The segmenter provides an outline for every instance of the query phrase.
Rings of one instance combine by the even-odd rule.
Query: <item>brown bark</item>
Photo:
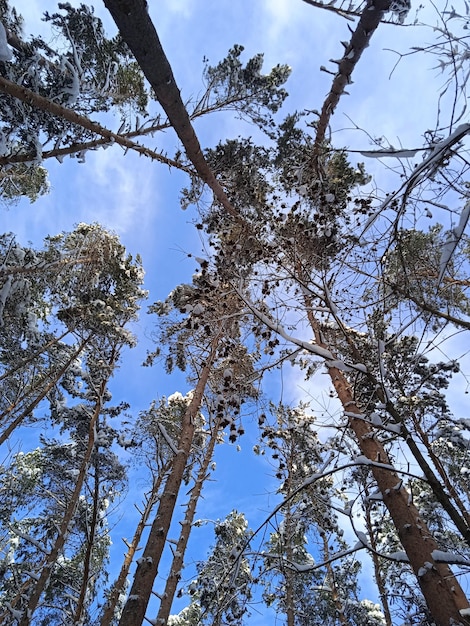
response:
[[[317,170],[317,162],[321,146],[325,138],[327,128],[338,102],[348,86],[352,82],[351,75],[365,49],[369,44],[370,39],[380,23],[385,12],[390,8],[391,0],[368,0],[356,28],[348,44],[344,44],[345,50],[342,58],[338,63],[338,69],[333,81],[330,91],[323,104],[318,123],[316,135],[312,153],[313,169]]]
[[[338,619],[341,626],[348,626],[343,603],[339,595],[335,579],[334,572],[330,557],[331,556],[329,551],[328,540],[325,533],[323,533],[322,538],[323,560],[324,560],[327,576],[328,587],[331,588],[331,595],[333,603],[335,607]]]
[[[386,401],[380,385],[370,371],[367,375],[373,384],[381,401],[385,403],[387,412],[392,416],[395,422],[400,424],[401,430],[400,434],[406,443],[415,460],[422,471],[435,497],[454,524],[464,540],[470,545],[470,517],[462,504],[458,495],[449,482],[441,475],[442,482],[435,474],[423,454],[413,435],[410,431],[392,402]],[[430,447],[427,449],[431,459],[435,458]],[[449,494],[444,488],[444,484],[448,488]],[[452,497],[458,508],[453,503],[451,499]],[[436,467],[439,472],[439,467],[434,463]]]
[[[208,446],[205,452],[203,460],[198,472],[194,485],[191,490],[191,495],[187,506],[183,523],[181,525],[181,532],[178,540],[169,575],[167,578],[156,621],[155,624],[167,624],[178,583],[181,577],[185,554],[190,535],[191,529],[204,482],[207,477],[208,466],[212,459],[219,432],[220,422],[218,421],[213,427]]]
[[[391,288],[402,296],[412,301],[418,308],[430,313],[439,318],[444,319],[459,327],[470,329],[470,321],[463,320],[443,311],[438,310],[434,307],[410,294],[409,290],[401,289],[397,284],[389,284]],[[459,283],[452,282],[452,284],[457,284],[465,286],[468,281],[459,281]]]
[[[418,420],[414,419],[414,425],[418,435],[425,447],[433,464],[441,479],[442,483],[448,491],[450,496],[456,504],[466,525],[466,532],[462,533],[465,540],[470,544],[470,513],[466,506],[460,497],[451,480],[444,466],[433,450],[431,443],[426,432],[424,432]]]
[[[383,402],[388,413],[391,415],[395,422],[400,424],[401,431],[400,434],[406,443],[415,460],[422,471],[435,497],[454,524],[464,540],[470,545],[470,517],[462,504],[458,495],[448,479],[446,474],[441,474],[441,481],[435,474],[423,454],[413,435],[409,430],[401,415],[392,402],[387,400],[379,382],[371,372],[367,372],[367,376],[372,383],[381,402]],[[430,446],[426,446],[431,459],[439,473],[439,467],[435,461],[435,457]],[[417,423],[416,426],[419,435],[419,429]],[[448,490],[448,494],[444,487],[445,485]],[[422,441],[425,445],[427,441]],[[452,498],[456,505],[452,502]]]
[[[41,157],[43,161],[50,158],[56,158],[60,159],[66,156],[72,155],[89,150],[94,150],[109,144],[109,139],[104,137],[60,148],[56,148],[49,150],[43,150]],[[165,130],[172,127],[169,121],[123,133],[119,133],[119,137],[130,139],[154,134],[159,131]],[[220,103],[198,110],[197,105],[194,112],[190,114],[191,121],[210,113],[222,110],[240,101],[242,98],[233,98]],[[17,154],[11,154],[7,156],[0,156],[0,165],[33,162],[37,157],[37,153],[26,153],[22,152]],[[174,167],[191,175],[195,175],[196,171],[185,166],[177,160],[172,159],[163,154],[159,154],[159,160],[170,167]],[[8,177],[8,172],[0,173],[0,177]]]
[[[123,39],[131,50],[144,74],[152,87],[159,102],[182,143],[187,155],[201,178],[212,190],[216,198],[227,211],[234,217],[238,218],[238,213],[232,205],[223,189],[205,159],[188,113],[183,102],[170,65],[161,44],[157,33],[148,13],[147,0],[104,0],[104,4],[110,12]]]
[[[53,102],[42,96],[1,76],[0,77],[0,91],[16,98],[32,106],[64,119],[104,138],[109,143],[116,143],[126,148],[134,150],[140,154],[187,172],[191,174],[191,170],[174,160],[163,156],[156,152],[108,129],[96,122],[94,122],[70,109]],[[14,162],[14,156],[11,161],[9,157],[5,157],[7,163]],[[5,162],[0,160],[0,164]]]
[[[178,452],[174,458],[171,470],[162,492],[156,516],[152,524],[147,542],[143,554],[138,563],[130,593],[121,615],[119,626],[140,626],[143,622],[155,579],[157,575],[160,561],[166,541],[184,474],[193,441],[195,429],[195,418],[200,408],[204,392],[211,370],[219,338],[217,336],[212,342],[209,354],[201,371],[193,396],[183,417],[182,421],[180,438],[178,444]]]
[[[386,590],[386,587],[377,552],[377,544],[375,539],[371,513],[370,500],[368,499],[369,491],[366,485],[364,485],[364,492],[365,498],[363,502],[365,510],[365,522],[369,537],[370,544],[372,548],[371,557],[373,565],[375,582],[376,582],[385,618],[386,626],[393,626],[392,623],[391,613]]]
[[[145,499],[145,505],[131,542],[129,543],[125,542],[128,549],[125,554],[123,563],[117,579],[113,585],[109,596],[104,608],[100,623],[100,626],[109,626],[114,617],[115,612],[119,597],[125,591],[125,587],[128,574],[135,555],[137,551],[143,533],[151,513],[158,499],[158,494],[169,466],[169,463],[163,467],[153,483],[151,492]]]
[[[80,624],[85,609],[88,591],[92,574],[91,569],[91,562],[95,540],[97,535],[97,529],[100,499],[99,498],[99,469],[96,463],[95,468],[93,494],[93,505],[92,518],[89,525],[89,529],[87,535],[87,543],[83,566],[83,572],[80,590],[76,607],[72,624]]]
[[[292,543],[294,532],[290,499],[294,490],[292,483],[293,473],[293,461],[292,454],[289,454],[287,461],[287,475],[285,483],[286,491],[286,495],[288,499],[286,512],[284,518],[285,522],[287,542],[286,549],[286,559],[288,564],[292,563],[296,561],[293,550]],[[285,583],[285,598],[287,626],[294,626],[295,622],[295,605],[294,578],[297,574],[288,566],[284,568],[282,558],[280,561]]]
[[[29,267],[21,266],[9,266],[0,268],[0,277],[7,276],[12,276],[20,274],[25,275],[29,275],[39,273],[39,274],[43,273],[50,268],[89,263],[93,262],[95,259],[88,255],[87,257],[77,258],[76,259],[70,258],[61,259],[57,261],[53,261],[45,265],[27,266]]]
[[[392,402],[388,400],[380,382],[371,371],[367,371],[366,375],[380,402],[385,405],[386,410],[393,419],[395,423],[400,424],[400,435],[405,442],[425,477],[435,497],[454,524],[464,540],[470,545],[470,517],[456,491],[451,484],[446,474],[440,474],[440,463],[438,464],[430,446],[422,439],[435,466],[441,476],[441,480],[436,476],[422,452],[413,435],[409,430],[400,413]],[[346,340],[351,350],[353,357],[361,362],[361,356],[354,343],[346,334]],[[310,311],[309,318],[312,328],[316,328],[316,322]],[[311,308],[312,304],[310,299],[306,297],[307,306]],[[418,424],[416,426],[419,435]],[[448,489],[447,493],[444,486]],[[457,506],[454,506],[453,500]]]
[[[33,353],[25,359],[15,366],[5,371],[0,377],[0,382],[13,374],[27,365],[34,362],[40,355],[46,352],[51,348],[56,345],[64,339],[68,334],[72,332],[72,329],[67,329],[63,334],[58,337],[54,337],[53,339]]]
[[[361,453],[371,461],[389,466],[391,469],[371,464],[371,471],[383,498],[384,503],[391,517],[411,567],[414,572],[431,615],[438,626],[449,626],[453,620],[457,623],[467,623],[458,612],[470,606],[468,601],[460,585],[447,564],[438,562],[433,556],[433,551],[439,550],[439,546],[428,529],[425,520],[421,519],[418,511],[398,474],[393,469],[389,458],[382,444],[376,439],[374,430],[370,424],[364,420],[361,409],[356,402],[351,388],[343,372],[335,367],[329,367],[328,372],[337,395],[348,417],[348,426],[354,434]],[[317,324],[310,310],[309,317],[318,346],[329,348],[322,341]],[[433,567],[424,570],[425,563],[430,563]]]

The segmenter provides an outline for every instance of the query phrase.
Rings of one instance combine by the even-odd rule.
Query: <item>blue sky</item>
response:
[[[149,303],[164,298],[178,283],[189,282],[197,264],[187,254],[201,254],[200,236],[192,224],[196,212],[180,210],[179,191],[188,181],[186,175],[129,152],[125,157],[119,146],[87,154],[84,165],[66,157],[63,163],[47,161],[52,192],[31,205],[27,201],[0,212],[2,230],[16,232],[19,242],[39,244],[45,235],[70,230],[79,222],[99,222],[115,231],[131,254],[140,253],[146,270],[145,287],[150,290]],[[333,78],[318,68],[322,65],[335,69],[328,59],[339,59],[343,51],[340,41],[350,38],[346,21],[328,12],[319,11],[298,0],[241,0],[237,3],[206,0],[174,0],[164,3],[149,0],[151,14],[185,101],[202,91],[203,56],[215,65],[235,42],[245,46],[244,61],[260,51],[265,53],[265,70],[278,63],[288,63],[293,71],[286,87],[290,94],[282,114],[305,108],[319,110]],[[352,127],[365,128],[371,137],[385,136],[396,147],[420,147],[424,131],[434,127],[436,114],[436,93],[442,83],[437,70],[429,70],[433,60],[412,55],[402,58],[397,68],[398,52],[406,53],[412,45],[425,44],[432,38],[430,30],[384,25],[379,29],[359,64],[348,96],[342,99],[333,120],[334,144],[365,150],[372,148],[367,134]],[[270,468],[251,455],[250,433],[240,441],[242,453],[233,446],[217,453],[218,468],[199,508],[199,518],[223,518],[233,507],[246,512],[251,526],[255,527],[273,504],[273,481],[263,473]],[[188,389],[183,377],[167,378],[160,369],[141,369],[153,325],[144,308],[135,329],[140,341],[138,348],[128,352],[112,386],[115,400],[130,400],[133,413],[146,408],[152,399]],[[288,369],[271,380],[272,389],[283,389],[273,401],[313,398],[312,410],[325,403],[333,411],[337,409],[316,381],[307,385],[295,370]],[[205,148],[240,134],[258,136],[255,129],[227,114],[217,114],[194,123],[201,142]],[[20,0],[12,3],[25,18],[25,34],[41,32],[47,39],[47,26],[40,23],[41,12],[57,6],[51,1]],[[149,146],[172,153],[179,146],[171,129],[147,142]],[[379,184],[385,187],[393,184],[390,173],[373,161],[366,163],[366,169],[379,175]],[[195,533],[189,559],[203,557],[208,538]],[[102,3],[95,3],[95,13],[102,18],[110,35],[116,30]],[[120,121],[109,116],[105,120],[107,127],[117,131]],[[419,15],[423,21],[435,19],[429,6]],[[273,622],[253,616],[252,625]],[[120,556],[123,546],[118,543],[113,549]],[[249,475],[249,487],[241,478]]]

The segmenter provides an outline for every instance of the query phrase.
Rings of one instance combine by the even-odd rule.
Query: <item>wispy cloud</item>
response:
[[[77,168],[77,184],[79,191],[78,203],[80,207],[86,207],[84,213],[94,220],[109,226],[120,235],[134,229],[137,223],[144,227],[156,210],[158,205],[158,194],[152,182],[155,177],[156,170],[155,165],[141,158],[137,164],[135,156],[129,154],[124,156],[118,147],[110,149],[87,154],[91,166],[85,169]],[[90,167],[94,173],[90,179]]]

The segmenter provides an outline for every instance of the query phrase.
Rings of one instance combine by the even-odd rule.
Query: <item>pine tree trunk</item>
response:
[[[136,60],[153,89],[158,100],[183,145],[187,155],[201,178],[212,190],[217,199],[230,215],[238,219],[239,215],[230,202],[226,194],[205,159],[202,150],[185,106],[183,102],[171,68],[149,14],[146,0],[135,0],[131,3],[118,0],[104,0],[105,5],[111,14],[119,30],[120,34],[134,55]]]
[[[39,404],[56,385],[72,364],[91,340],[92,335],[85,340],[82,341],[79,347],[72,355],[49,383],[31,403],[14,419],[0,435],[0,445],[4,444],[15,429],[17,427],[22,423],[25,418],[31,415],[34,410]],[[16,404],[11,406],[3,413],[0,417],[2,419],[15,408]]]
[[[312,160],[316,161],[324,141],[327,129],[335,109],[341,97],[346,91],[348,85],[352,83],[351,76],[360,59],[362,54],[369,44],[370,39],[377,28],[386,11],[390,8],[392,0],[376,0],[367,3],[352,35],[350,42],[346,45],[342,58],[338,64],[338,69],[336,73],[329,93],[324,101],[317,125],[315,140],[312,152]]]
[[[400,433],[428,483],[436,499],[452,521],[464,540],[470,545],[470,516],[458,494],[449,480],[444,469],[434,454],[425,434],[416,420],[414,422],[415,427],[440,477],[435,474],[405,422],[393,403],[387,397],[381,383],[372,372],[368,371],[366,375],[376,394],[395,423],[400,424]],[[353,342],[348,339],[348,343],[354,357],[360,361],[361,357]],[[312,328],[316,328],[316,322],[311,314],[310,321]],[[309,308],[311,305],[310,299],[306,298]],[[451,499],[455,502],[455,506]]]
[[[79,595],[73,618],[73,624],[81,624],[85,611],[90,580],[92,573],[92,558],[94,545],[97,535],[97,527],[99,519],[100,495],[100,489],[99,470],[98,463],[96,463],[94,469],[93,504],[92,515],[87,534],[87,542],[83,565],[83,572]]]
[[[327,579],[328,587],[331,588],[331,596],[336,612],[339,623],[343,626],[348,626],[343,603],[339,595],[334,575],[334,571],[330,559],[330,554],[326,534],[322,534],[323,550],[323,560],[324,560],[327,573]]]
[[[286,622],[287,626],[294,626],[295,622],[295,602],[294,579],[296,573],[291,569],[290,564],[296,562],[292,543],[294,539],[294,523],[292,518],[292,514],[290,498],[295,488],[293,488],[293,465],[292,450],[290,450],[287,460],[287,473],[285,483],[285,493],[288,499],[284,520],[285,526],[285,537],[287,538],[286,549],[286,563],[283,567],[283,573],[285,588]],[[283,558],[279,561],[283,564]]]
[[[152,159],[192,174],[193,172],[177,161],[164,156],[144,146],[129,139],[125,136],[113,132],[99,124],[91,120],[36,93],[1,76],[0,77],[0,91],[18,99],[30,105],[83,128],[102,137],[108,144],[115,143],[139,153]]]
[[[363,500],[363,504],[365,508],[365,523],[369,536],[369,540],[373,551],[371,555],[374,569],[374,576],[377,586],[385,618],[386,626],[393,626],[392,623],[390,608],[386,591],[386,586],[384,578],[382,575],[379,559],[377,552],[377,547],[372,524],[370,500],[368,499],[369,493],[367,486],[365,484],[364,487],[365,503]]]
[[[126,582],[132,562],[136,553],[144,530],[148,521],[150,515],[158,499],[158,494],[162,484],[170,465],[169,463],[162,468],[154,481],[151,492],[145,499],[145,505],[131,542],[126,544],[128,549],[124,556],[124,560],[117,578],[113,585],[107,601],[104,608],[100,622],[100,626],[110,626],[114,616],[120,595],[124,593]]]
[[[195,429],[195,418],[200,408],[204,392],[210,373],[219,338],[217,336],[212,342],[210,354],[207,358],[199,378],[192,398],[185,412],[182,422],[180,439],[178,443],[178,453],[174,459],[170,475],[168,477],[161,495],[157,512],[155,519],[151,527],[147,543],[142,556],[139,560],[130,592],[119,622],[119,626],[141,626],[145,618],[146,611],[169,530],[187,462],[192,446]]]
[[[412,569],[416,576],[430,613],[437,626],[448,626],[453,623],[465,623],[459,611],[469,608],[469,603],[460,585],[447,564],[436,561],[433,554],[439,547],[426,525],[425,520],[421,519],[418,511],[398,474],[391,468],[392,464],[382,444],[376,439],[374,430],[369,423],[365,421],[361,410],[355,401],[353,392],[343,372],[335,367],[328,367],[328,372],[337,395],[348,417],[348,426],[354,434],[358,446],[361,452],[371,463],[370,468],[395,527]],[[322,347],[328,349],[321,339],[321,335],[311,309],[308,313],[317,344]],[[425,569],[427,563],[433,566]],[[386,465],[391,469],[379,466]]]
[[[36,359],[44,353],[54,346],[58,345],[64,338],[72,332],[72,329],[68,329],[62,333],[62,335],[55,337],[47,343],[42,346],[36,351],[31,353],[31,355],[24,359],[18,364],[5,371],[0,377],[0,382],[6,379],[11,376],[16,372],[24,367],[29,364],[34,364]]]
[[[434,451],[428,436],[426,432],[424,432],[418,420],[414,420],[414,425],[422,443],[423,443],[430,458],[443,484],[456,505],[466,525],[466,532],[461,532],[465,540],[470,544],[470,512],[466,507],[450,478],[444,466]]]
[[[178,540],[169,575],[167,578],[164,591],[155,624],[167,624],[173,602],[183,566],[185,554],[195,514],[198,501],[201,494],[203,485],[206,478],[209,464],[212,460],[215,446],[219,433],[219,419],[213,427],[209,443],[205,453],[204,458],[197,475],[195,483],[191,490],[191,494],[182,525],[180,535]]]

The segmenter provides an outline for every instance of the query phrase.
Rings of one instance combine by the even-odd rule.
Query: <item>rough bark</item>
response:
[[[348,626],[343,603],[340,597],[336,583],[333,566],[331,562],[328,541],[325,532],[322,536],[322,540],[323,558],[327,574],[327,583],[329,588],[331,588],[331,598],[334,605],[339,623],[343,626]]]
[[[415,575],[431,615],[437,626],[448,626],[453,623],[470,623],[462,618],[459,611],[470,607],[468,601],[460,585],[447,564],[438,562],[433,556],[433,552],[440,549],[438,545],[418,511],[398,474],[392,469],[371,465],[371,471],[382,495],[383,501],[391,517],[411,567]],[[392,467],[392,464],[382,444],[376,439],[373,427],[364,420],[363,414],[354,397],[353,392],[343,372],[335,367],[329,367],[328,372],[337,395],[348,417],[348,426],[354,434],[360,451],[367,459]],[[323,342],[316,322],[310,310],[308,315],[318,345],[328,348]],[[425,563],[433,564],[431,568],[424,569]]]
[[[381,383],[369,370],[366,374],[380,401],[384,404],[387,411],[396,424],[400,424],[401,430],[400,434],[423,473],[435,497],[454,524],[464,540],[470,545],[470,517],[459,497],[443,469],[442,465],[438,463],[429,444],[424,437],[424,433],[420,432],[419,424],[415,424],[418,434],[425,445],[429,455],[440,476],[440,478],[433,472],[432,468],[426,459],[413,435],[408,428],[401,415],[393,403],[387,399],[387,395]],[[361,357],[353,342],[346,338],[354,356],[360,363]]]
[[[391,614],[384,577],[383,577],[379,559],[377,552],[377,543],[374,535],[374,531],[371,513],[371,506],[369,496],[369,491],[367,485],[363,485],[365,498],[363,499],[365,511],[365,521],[367,532],[368,530],[370,544],[372,548],[371,558],[372,560],[374,571],[374,576],[382,606],[383,611],[385,618],[386,626],[393,626],[392,621]]]
[[[11,434],[23,421],[27,417],[31,415],[34,410],[39,404],[56,385],[65,373],[91,340],[92,335],[85,340],[82,341],[79,347],[67,361],[63,367],[58,371],[54,377],[33,401],[10,423],[0,435],[0,446],[9,438]],[[17,405],[21,401],[23,401],[24,397],[20,401],[10,406],[8,410],[1,415],[0,419],[8,415]]]
[[[380,382],[370,370],[366,374],[380,401],[384,404],[387,411],[396,424],[400,424],[400,434],[423,473],[435,497],[454,524],[464,540],[470,545],[470,517],[459,497],[445,473],[441,474],[440,469],[444,470],[441,465],[437,464],[431,448],[422,437],[421,438],[439,474],[440,478],[433,472],[432,468],[426,459],[413,435],[408,428],[392,401],[388,400]],[[348,342],[352,350],[360,362],[360,356],[352,342]],[[421,436],[419,425],[415,424],[419,436]]]
[[[84,558],[83,569],[83,574],[78,599],[73,618],[73,624],[81,624],[86,606],[87,598],[87,593],[89,588],[90,580],[93,575],[92,568],[92,559],[94,543],[97,536],[99,516],[100,494],[100,489],[99,470],[98,465],[95,465],[94,483],[93,490],[93,509],[88,531],[86,550]]]
[[[24,359],[19,363],[13,367],[5,371],[0,377],[0,382],[6,379],[30,363],[34,363],[37,358],[42,354],[46,352],[54,346],[59,344],[68,334],[72,332],[72,329],[68,329],[62,333],[62,335],[55,337],[50,341],[44,345],[40,347],[37,351],[32,352],[31,355]]]
[[[28,599],[26,609],[22,612],[22,616],[17,626],[29,626],[33,615],[38,606],[41,597],[49,581],[52,570],[64,546],[68,536],[71,523],[78,505],[80,494],[87,475],[92,454],[95,447],[95,441],[96,425],[102,409],[102,399],[108,380],[111,375],[118,352],[114,349],[109,364],[109,376],[102,381],[98,389],[98,397],[90,420],[87,449],[84,454],[71,499],[67,506],[59,528],[57,537],[43,564],[39,577]]]
[[[194,485],[191,490],[191,495],[187,506],[183,523],[181,525],[181,530],[174,555],[169,575],[166,580],[165,588],[162,598],[155,624],[167,624],[178,583],[181,577],[185,554],[189,539],[192,525],[195,517],[196,509],[202,490],[203,485],[207,477],[208,467],[212,459],[219,432],[219,421],[213,427],[208,446],[205,452],[203,460],[198,472]]]
[[[292,483],[293,473],[293,461],[292,454],[289,454],[287,462],[287,476],[285,482],[286,495],[289,499],[284,518],[286,531],[285,535],[287,539],[286,552],[286,560],[288,564],[293,563],[296,561],[292,544],[292,540],[294,536],[294,527],[295,523],[292,518],[292,511],[290,498],[295,488]],[[297,574],[288,566],[284,568],[282,564],[283,560],[280,558],[281,570],[284,576],[285,586],[285,599],[286,621],[287,626],[294,626],[295,622],[295,601],[294,578]]]
[[[351,74],[359,61],[373,34],[379,25],[385,12],[390,9],[391,0],[368,0],[356,28],[352,33],[349,43],[343,43],[345,49],[343,56],[338,62],[338,69],[329,92],[323,104],[318,122],[316,135],[312,155],[314,169],[316,169],[320,148],[324,141],[328,125],[336,107],[347,86],[352,83]]]
[[[0,277],[7,276],[20,275],[43,274],[52,268],[56,267],[61,268],[65,266],[89,263],[97,260],[91,256],[86,257],[72,258],[59,259],[61,260],[51,262],[46,265],[39,264],[35,266],[9,266],[0,268]]]
[[[174,458],[171,470],[162,492],[156,516],[152,524],[147,542],[142,556],[139,560],[130,592],[119,622],[119,626],[140,626],[143,622],[163,551],[167,538],[175,507],[193,441],[195,429],[195,418],[200,408],[205,388],[210,374],[215,353],[219,339],[217,336],[212,343],[208,357],[201,371],[193,396],[183,417],[181,427],[181,433],[178,445],[178,453]]]
[[[128,549],[125,554],[123,563],[117,579],[113,585],[101,617],[100,626],[109,626],[113,620],[120,595],[124,593],[127,579],[131,565],[139,546],[141,538],[151,513],[158,499],[158,494],[169,467],[169,462],[154,479],[151,492],[145,499],[145,505],[135,531],[131,543],[124,540]]]
[[[446,474],[441,474],[442,466],[437,462],[431,448],[422,437],[419,431],[419,424],[415,425],[440,476],[440,480],[433,471],[412,434],[393,403],[387,397],[386,391],[382,384],[371,371],[367,371],[366,375],[380,402],[384,404],[387,411],[395,423],[400,424],[400,434],[423,473],[435,497],[454,524],[464,540],[470,545],[470,517],[456,491],[451,484]],[[308,315],[312,329],[316,329],[316,336],[320,336],[315,318],[311,312],[312,303],[309,297],[305,296],[306,307],[310,307]],[[361,362],[361,355],[352,339],[346,334],[345,338],[353,355],[357,362]],[[456,505],[452,502],[452,498]]]
[[[183,102],[170,65],[163,49],[157,33],[149,15],[146,0],[104,0],[104,4],[110,12],[117,26],[122,37],[134,55],[139,65],[154,91],[159,102],[176,132],[190,160],[201,178],[212,190],[216,198],[232,216],[238,218],[238,213],[232,205],[220,184],[205,159],[188,113]]]

